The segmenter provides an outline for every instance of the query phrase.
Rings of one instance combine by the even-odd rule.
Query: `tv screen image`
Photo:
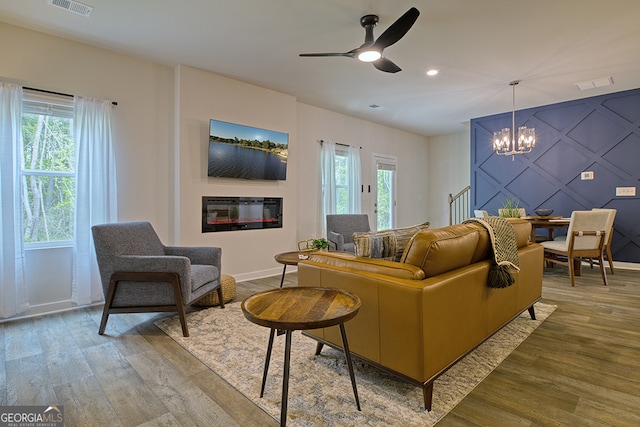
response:
[[[288,134],[279,132],[210,119],[210,129],[208,159],[208,176],[251,179],[258,180],[286,180],[286,173],[288,150]]]

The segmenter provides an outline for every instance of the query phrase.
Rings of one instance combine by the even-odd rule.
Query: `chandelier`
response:
[[[520,80],[514,80],[508,84],[513,87],[513,100],[512,123],[511,129],[507,128],[497,131],[493,133],[493,148],[497,155],[511,155],[513,161],[516,154],[523,154],[531,152],[536,142],[535,133],[535,129],[524,126],[519,127],[516,141],[515,124],[515,88],[520,82]]]

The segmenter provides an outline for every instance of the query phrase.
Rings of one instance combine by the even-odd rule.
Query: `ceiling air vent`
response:
[[[80,15],[87,17],[92,13],[93,7],[76,1],[70,0],[46,0],[49,5],[55,6]]]

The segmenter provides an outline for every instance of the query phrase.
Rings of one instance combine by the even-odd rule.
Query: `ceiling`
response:
[[[317,0],[81,0],[94,9],[88,18],[47,4],[47,0],[0,0],[0,21],[25,27],[170,65],[184,64],[292,95],[301,102],[427,136],[433,136],[464,131],[470,119],[510,111],[512,103],[511,80],[522,80],[516,91],[516,108],[521,109],[640,87],[640,0],[626,0]],[[413,28],[397,43],[385,49],[384,54],[404,70],[396,74],[384,73],[367,64],[348,58],[302,58],[297,55],[304,52],[346,52],[362,44],[365,33],[358,20],[365,14],[378,14],[380,22],[373,32],[376,37],[413,5],[422,12]],[[575,83],[612,77],[614,85],[579,91]],[[436,77],[426,77],[425,70],[435,67],[441,71]]]

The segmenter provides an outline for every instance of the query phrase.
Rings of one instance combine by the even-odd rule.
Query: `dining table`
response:
[[[531,226],[530,242],[536,242],[536,234],[537,229],[547,229],[547,240],[554,240],[554,229],[564,229],[568,228],[570,222],[570,218],[559,216],[546,215],[548,216],[525,216],[520,218],[531,222]]]

